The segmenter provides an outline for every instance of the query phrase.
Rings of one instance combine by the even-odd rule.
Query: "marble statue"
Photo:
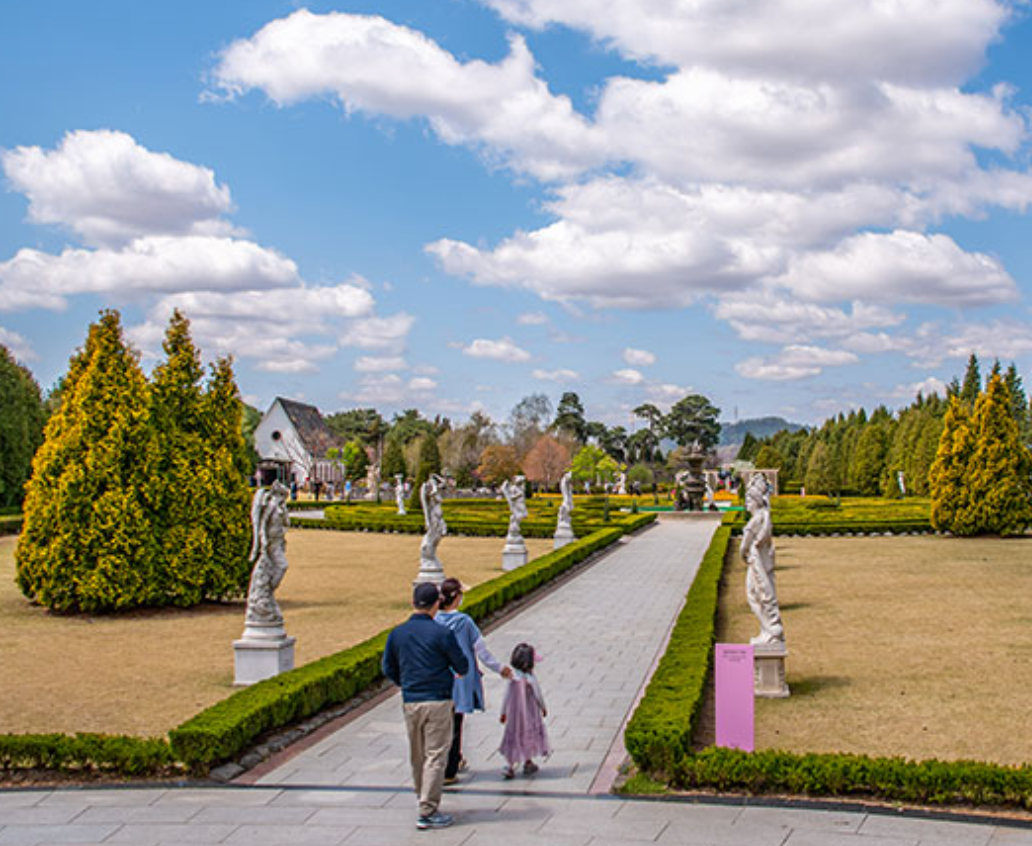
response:
[[[741,553],[747,565],[746,589],[749,606],[760,622],[760,633],[751,639],[752,645],[784,644],[785,638],[776,591],[775,576],[775,550],[773,540],[769,496],[769,485],[763,474],[756,474],[750,479],[746,493],[746,507],[751,517],[743,532],[741,546]]]
[[[443,566],[437,556],[437,548],[440,541],[447,533],[447,526],[444,519],[442,498],[445,479],[437,474],[433,474],[420,488],[420,497],[423,509],[426,531],[420,546],[421,563],[417,582],[433,582],[439,584],[445,579]]]
[[[520,523],[529,516],[525,500],[525,477],[519,474],[511,481],[506,479],[502,484],[501,489],[510,509],[510,519],[508,533],[508,538],[521,538]]]
[[[249,560],[254,564],[249,585],[245,622],[245,637],[254,633],[253,628],[273,628],[282,633],[283,616],[274,595],[283,578],[288,567],[286,556],[286,530],[290,522],[286,503],[289,491],[281,482],[275,481],[270,487],[257,489],[253,498],[251,514],[253,541]]]
[[[627,491],[626,486],[626,473],[620,472],[617,480],[616,493],[618,495],[626,495]]]
[[[572,527],[572,510],[574,510],[572,473],[567,471],[560,480],[560,490],[562,497],[558,513],[557,527],[554,536],[554,549],[558,549],[574,541],[575,537]]]
[[[395,487],[395,498],[397,506],[397,515],[406,515],[404,489],[404,478],[403,474],[397,474],[395,477],[396,482]]]

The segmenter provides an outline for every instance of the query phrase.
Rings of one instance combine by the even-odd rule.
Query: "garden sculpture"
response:
[[[627,495],[626,482],[626,473],[620,472],[617,483],[616,494],[621,495]]]
[[[560,484],[560,490],[562,495],[562,499],[559,510],[558,521],[558,527],[563,527],[572,528],[572,510],[574,509],[572,483],[572,473],[568,470],[561,479]]]
[[[510,507],[510,518],[507,542],[522,538],[520,527],[521,522],[528,517],[528,513],[525,501],[525,476],[517,475],[512,481],[508,480],[504,481],[501,487],[502,492]]]
[[[403,474],[397,474],[395,477],[396,481],[395,488],[395,498],[397,506],[397,515],[406,515],[406,511],[404,501],[404,479]]]
[[[444,567],[437,557],[437,548],[440,541],[447,533],[447,526],[444,519],[442,499],[445,479],[437,474],[431,474],[430,478],[421,485],[420,496],[424,514],[426,531],[421,544],[421,567],[416,582],[433,582],[438,584],[444,580]]]
[[[754,645],[783,644],[785,639],[775,584],[775,550],[773,541],[768,482],[762,474],[756,474],[750,479],[746,493],[746,508],[752,516],[742,534],[741,553],[747,565],[746,589],[748,602],[760,625],[760,633],[749,641]]]
[[[258,489],[253,498],[251,514],[253,541],[249,560],[254,564],[249,586],[245,622],[245,636],[254,635],[254,627],[261,629],[278,629],[274,634],[279,637],[282,633],[283,616],[274,594],[283,578],[288,567],[286,555],[286,530],[290,522],[286,503],[290,491],[280,482],[275,480],[271,486]]]

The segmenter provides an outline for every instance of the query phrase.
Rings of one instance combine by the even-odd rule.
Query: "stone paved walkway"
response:
[[[469,778],[446,794],[443,809],[457,816],[454,828],[431,832],[416,832],[399,696],[392,697],[264,775],[258,785],[205,788],[0,791],[0,844],[114,843],[159,846],[178,844],[401,844],[430,842],[452,846],[631,846],[643,843],[733,846],[879,846],[1032,844],[1032,830],[998,825],[920,819],[854,811],[803,810],[722,804],[623,800],[591,793],[607,786],[614,769],[606,764],[623,758],[620,729],[677,612],[716,524],[708,521],[666,519],[621,547],[487,636],[491,649],[503,660],[518,640],[529,639],[546,658],[537,670],[549,705],[548,723],[555,752],[532,779],[502,780],[497,712],[502,692],[500,679],[487,678],[490,711],[467,719],[466,753],[473,767]]]

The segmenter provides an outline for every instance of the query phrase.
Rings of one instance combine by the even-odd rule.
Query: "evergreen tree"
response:
[[[118,312],[106,311],[90,329],[85,348],[74,356],[64,383],[62,401],[46,427],[45,440],[34,461],[25,503],[25,523],[16,553],[18,587],[29,597],[54,610],[96,611],[159,603],[161,580],[155,567],[160,543],[153,533],[147,494],[154,476],[155,452],[149,421],[149,389],[136,357],[124,344]]]
[[[741,446],[736,456],[736,460],[743,461],[753,461],[753,457],[756,455],[760,448],[760,441],[754,436],[752,432],[746,432]]]
[[[16,361],[6,347],[0,345],[0,443],[0,508],[19,507],[23,501],[25,484],[30,475],[33,456],[43,440],[44,408],[38,385],[28,370]]]
[[[407,511],[416,512],[423,510],[420,495],[420,489],[423,483],[429,480],[430,476],[441,471],[441,459],[436,437],[432,434],[427,434],[421,439],[417,473],[407,505]]]
[[[879,492],[880,482],[889,445],[888,428],[882,423],[869,423],[863,429],[858,439],[851,469],[852,486],[860,496],[876,496]]]
[[[973,408],[981,392],[982,387],[979,363],[976,355],[971,352],[964,378],[961,386],[959,395],[961,400],[965,402],[970,408]]]
[[[930,473],[931,513],[931,523],[936,529],[950,531],[956,534],[972,534],[975,527],[964,522],[970,513],[970,495],[967,482],[967,469],[975,448],[967,406],[957,393],[951,398],[945,416],[937,454]]]
[[[577,393],[573,392],[564,392],[558,404],[555,419],[551,425],[554,430],[568,434],[581,444],[585,443],[587,437],[586,428],[585,409]]]
[[[249,449],[241,428],[244,408],[234,376],[231,358],[220,358],[212,365],[207,386],[202,399],[202,408],[205,456],[203,467],[198,472],[207,477],[203,520],[210,538],[212,557],[203,570],[202,593],[205,599],[224,599],[241,595],[246,591],[250,575],[249,555],[251,540],[250,509],[252,493],[247,482],[251,470]]]
[[[778,451],[770,444],[764,444],[759,450],[753,463],[757,469],[776,469],[782,472],[784,460]]]
[[[975,448],[967,469],[966,479],[969,491],[968,510],[973,513],[971,519],[959,521],[965,525],[975,524],[978,531],[1007,536],[1022,533],[1032,522],[1032,491],[1030,487],[1032,460],[1027,448],[1021,444],[1017,425],[1013,417],[1010,397],[1001,375],[995,372],[991,377],[986,390],[976,403],[974,416]]]
[[[401,440],[393,434],[386,439],[383,455],[381,461],[381,475],[383,479],[393,482],[397,475],[406,476],[406,464]]]
[[[840,486],[840,481],[836,474],[832,449],[823,441],[818,441],[810,455],[805,476],[805,485],[808,491],[829,496],[836,494]]]
[[[1029,401],[1024,390],[1022,380],[1014,363],[1011,363],[1006,372],[1004,379],[1010,397],[1012,414],[1018,426],[1021,443],[1026,446],[1032,445],[1032,418],[1029,413]]]

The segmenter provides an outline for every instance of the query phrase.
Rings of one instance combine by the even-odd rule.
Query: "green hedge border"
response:
[[[0,735],[0,771],[43,769],[75,773],[98,772],[123,776],[172,775],[187,770],[201,775],[215,765],[242,752],[262,734],[283,727],[356,696],[381,678],[380,664],[389,629],[357,645],[239,691],[198,714],[171,731],[168,739],[92,734],[42,734]],[[621,538],[631,527],[614,526],[594,533],[473,588],[466,596],[464,610],[478,620],[528,593]],[[633,528],[639,528],[655,519],[647,514],[644,520],[635,520]]]
[[[23,523],[23,515],[19,514],[14,515],[0,516],[0,536],[17,534],[21,531]]]
[[[691,741],[711,670],[720,585],[732,530],[740,526],[723,525],[718,529],[704,557],[664,654],[625,732],[625,745],[638,769],[648,777],[680,790],[705,789],[831,797],[858,797],[916,804],[1005,806],[1032,809],[1032,766],[1009,766],[973,761],[914,760],[831,753],[798,754],[777,750],[750,752],[712,747],[695,753]]]

